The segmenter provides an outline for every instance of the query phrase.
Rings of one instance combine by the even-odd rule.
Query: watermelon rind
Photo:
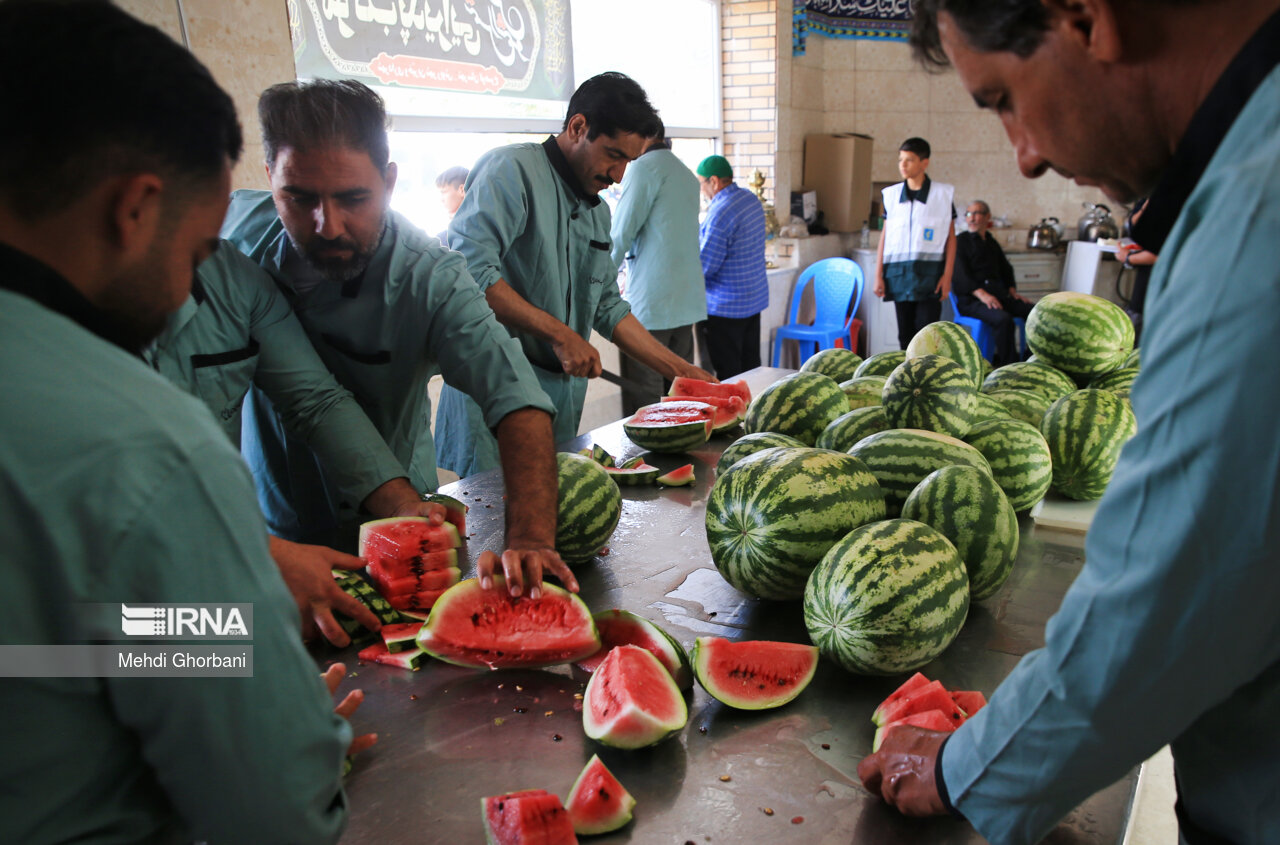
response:
[[[875,477],[884,494],[887,516],[897,516],[910,493],[924,478],[936,469],[953,464],[969,465],[990,472],[990,464],[976,448],[958,439],[937,432],[915,429],[891,429],[867,436],[848,450],[848,454],[858,458]]]
[[[993,393],[997,391],[1029,390],[1040,394],[1050,401],[1073,392],[1078,388],[1071,376],[1043,362],[1029,360],[1005,365],[993,371],[984,379],[981,389],[983,393]]]
[[[882,402],[888,421],[896,428],[926,429],[961,438],[975,422],[977,408],[976,391],[969,373],[961,366],[948,358],[937,355],[925,355],[907,359],[888,376],[882,393]]]
[[[655,655],[668,671],[681,690],[691,689],[693,682],[693,674],[689,657],[683,646],[659,625],[635,613],[620,609],[612,609],[596,613],[593,617],[602,641],[601,648],[594,654],[576,663],[577,667],[587,672],[593,672],[603,660],[610,649],[618,645],[628,644],[643,647]]]
[[[537,599],[524,595],[514,599],[508,594],[503,576],[494,574],[492,589],[483,589],[476,578],[465,580],[447,590],[437,599],[426,623],[418,634],[418,644],[425,652],[442,661],[471,668],[534,668],[576,662],[600,649],[600,637],[587,607],[578,596],[544,581]]]
[[[379,632],[389,653],[396,653],[407,650],[418,650],[416,639],[422,624],[418,622],[410,623],[395,623],[383,626]]]
[[[583,711],[584,731],[588,737],[609,746],[630,749],[653,745],[684,727],[688,718],[688,709],[680,690],[662,663],[649,650],[633,645],[623,645],[613,648],[592,675],[584,694]]]
[[[965,438],[965,442],[979,450],[990,466],[992,476],[1004,492],[1015,512],[1028,510],[1044,498],[1052,482],[1052,457],[1049,447],[1038,426],[1016,419],[984,421],[973,427]]]
[[[1038,428],[1049,405],[1055,400],[1037,391],[1022,389],[1008,389],[979,394],[1002,404],[1011,418],[1026,422]]]
[[[593,835],[611,832],[624,826],[632,820],[636,802],[634,798],[608,769],[598,756],[593,754],[571,788],[565,802],[565,806],[573,825],[574,831],[580,835]]]
[[[747,433],[776,432],[794,437],[811,447],[825,427],[839,415],[849,410],[847,399],[836,381],[822,374],[797,372],[781,379],[761,392],[748,407],[743,427]]]
[[[915,671],[940,655],[957,636],[967,616],[970,600],[967,572],[954,546],[939,531],[916,521],[897,519],[873,523],[854,530],[832,547],[810,576],[804,595],[804,620],[811,640],[822,654],[853,673],[873,675],[892,675]]]
[[[616,466],[615,458],[606,450],[598,444],[594,444],[590,447],[585,447],[576,454],[578,454],[591,459],[599,463],[602,467],[609,468]]]
[[[632,442],[644,449],[657,452],[680,453],[695,449],[705,444],[712,434],[717,410],[714,406],[690,400],[681,400],[656,403],[642,407],[623,424],[624,432]]]
[[[668,487],[683,486],[690,486],[694,484],[696,480],[692,464],[687,464],[658,477],[655,481],[660,485]]]
[[[800,372],[814,372],[826,375],[839,383],[854,378],[854,373],[863,362],[862,358],[851,350],[840,348],[832,348],[818,351],[804,362],[800,368]]]
[[[358,660],[364,662],[390,666],[413,671],[417,671],[427,655],[415,645],[414,649],[391,652],[383,642],[377,642],[359,651],[357,655]]]
[[[892,371],[906,359],[906,352],[902,350],[892,350],[872,355],[865,360],[854,373],[855,378],[875,375],[887,377]]]
[[[558,498],[556,548],[566,564],[572,566],[589,561],[607,544],[620,518],[622,497],[619,487],[607,471],[594,461],[579,455],[557,452],[558,476]]]
[[[815,444],[817,448],[846,452],[859,441],[872,434],[891,429],[882,407],[878,405],[859,408],[837,417],[822,433]]]
[[[456,527],[461,536],[465,537],[466,533],[465,517],[469,510],[469,506],[456,498],[439,492],[422,493],[422,499],[427,502],[441,505],[446,511],[446,520]]]
[[[1053,465],[1053,488],[1067,497],[1078,500],[1100,499],[1110,481],[1124,444],[1136,433],[1136,420],[1128,402],[1107,390],[1083,389],[1055,401],[1046,412],[1041,424],[1041,431],[1050,449]]]
[[[806,688],[814,676],[818,661],[818,649],[813,645],[766,641],[732,641],[718,637],[698,637],[695,642],[692,660],[697,681],[713,698],[735,709],[758,710],[775,708],[789,703]]]
[[[878,406],[882,404],[883,389],[886,381],[886,376],[863,376],[842,382],[840,386],[848,401],[848,410],[855,410],[860,408]]]
[[[707,501],[705,524],[708,543],[716,568],[729,583],[742,592],[765,599],[781,600],[801,598],[807,576],[833,543],[861,524],[883,518],[885,511],[884,495],[873,475],[856,457],[824,449],[775,447],[744,457],[718,478]]]
[[[805,443],[787,435],[770,432],[759,432],[752,434],[747,434],[737,439],[722,452],[716,467],[717,476],[723,475],[731,465],[745,457],[767,448],[780,447],[804,447]]]
[[[655,483],[661,473],[660,468],[640,462],[636,465],[628,467],[605,467],[605,470],[616,483],[627,486],[641,486]]]
[[[1134,323],[1120,306],[1101,297],[1072,291],[1058,291],[1042,297],[1033,307],[1026,320],[1025,330],[1028,345],[1038,358],[1083,383],[1120,366],[1133,350],[1135,335]]]
[[[954,465],[938,469],[922,480],[907,499],[902,510],[902,518],[918,521],[935,528],[953,544],[966,568],[972,600],[984,600],[996,594],[1008,579],[1012,572],[1019,545],[1019,527],[1014,509],[997,483],[987,472],[972,467]]]
[[[984,374],[983,359],[980,349],[967,329],[954,322],[946,321],[936,321],[921,328],[913,337],[906,348],[906,359],[911,359],[931,355],[943,356],[961,366],[969,376],[972,386],[976,390],[982,383]]]

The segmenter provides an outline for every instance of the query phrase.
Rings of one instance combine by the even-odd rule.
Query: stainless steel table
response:
[[[857,677],[824,660],[811,686],[789,706],[753,714],[725,708],[696,686],[689,699],[690,722],[682,733],[646,750],[620,751],[600,746],[583,735],[580,698],[587,678],[567,667],[536,671],[472,671],[432,661],[416,673],[376,665],[360,666],[352,648],[337,655],[351,670],[344,688],[359,686],[367,693],[354,728],[380,733],[379,745],[359,757],[348,783],[352,817],[344,843],[482,843],[481,797],[538,786],[564,797],[588,757],[597,753],[637,800],[634,822],[615,833],[584,840],[599,843],[859,843],[975,843],[984,841],[968,824],[948,818],[917,820],[903,818],[861,789],[855,765],[871,749],[871,709],[903,679]],[[651,455],[646,460],[667,470],[693,460],[698,480],[692,488],[623,487],[623,511],[608,554],[575,570],[584,600],[593,611],[619,606],[655,620],[688,648],[699,635],[808,642],[799,602],[767,602],[742,596],[718,575],[705,542],[704,515],[716,463],[729,438],[718,438],[690,456]],[[1043,644],[1043,627],[1082,565],[1082,551],[1065,536],[1038,535],[1025,518],[1018,562],[1010,581],[996,597],[973,605],[963,631],[944,655],[921,671],[953,688],[991,692],[1025,653]],[[1120,843],[1137,771],[1078,807],[1046,840],[1051,843]],[[444,489],[469,503],[467,554],[501,547],[504,490],[497,471],[462,480]],[[561,445],[563,451],[598,443],[621,460],[639,453],[618,422]],[[746,375],[754,393],[791,371],[762,367]]]

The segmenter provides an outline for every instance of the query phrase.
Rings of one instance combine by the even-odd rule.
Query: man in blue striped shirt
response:
[[[706,346],[716,377],[723,380],[760,365],[760,313],[769,305],[765,255],[766,228],[763,207],[756,196],[734,184],[731,164],[721,155],[706,157],[698,166],[697,173],[703,194],[710,200],[708,210],[700,229],[700,254],[707,296]]]

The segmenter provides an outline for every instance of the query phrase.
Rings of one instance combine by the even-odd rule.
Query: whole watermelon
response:
[[[1067,374],[1044,363],[1035,361],[1013,362],[992,371],[984,380],[981,391],[985,393],[993,393],[998,391],[1025,390],[1038,393],[1052,401],[1077,389],[1075,382]]]
[[[819,448],[830,449],[837,451],[846,452],[859,441],[872,434],[887,430],[891,428],[881,406],[876,405],[856,409],[840,416],[829,425],[819,437],[815,445]]]
[[[989,394],[975,393],[976,405],[974,424],[992,419],[1010,419],[1014,416],[1005,405],[993,398]]]
[[[848,400],[848,410],[855,410],[861,408],[881,405],[884,385],[887,379],[883,376],[865,376],[847,380],[839,384]]]
[[[1137,432],[1136,420],[1127,401],[1106,390],[1083,389],[1057,400],[1048,409],[1041,424],[1041,431],[1049,446],[1053,463],[1053,488],[1069,498],[1080,500],[1098,499],[1103,495],[1117,464],[1123,444]]]
[[[1050,449],[1038,427],[1020,420],[996,419],[978,424],[965,436],[965,442],[977,449],[989,463],[992,477],[1004,492],[1014,510],[1020,512],[1030,508],[1040,501],[1048,490],[1052,481],[1053,469]]]
[[[784,447],[763,450],[739,460],[717,479],[707,502],[705,524],[708,543],[715,566],[729,583],[742,592],[766,599],[797,599],[803,594],[806,578],[831,545],[855,527],[884,517],[884,496],[875,478],[856,457],[821,449]]]
[[[902,350],[892,350],[872,355],[862,362],[854,374],[854,378],[877,375],[886,377],[899,365],[906,359],[906,352]]]
[[[826,375],[839,383],[854,378],[854,373],[864,360],[851,350],[839,348],[821,350],[808,358],[800,368],[800,372],[814,372]]]
[[[892,429],[865,437],[849,450],[850,454],[860,459],[876,478],[885,494],[887,514],[896,516],[910,493],[927,475],[940,468],[954,464],[969,465],[990,473],[989,464],[978,450],[958,439],[931,431],[907,429]]]
[[[989,474],[972,467],[955,465],[932,472],[913,491],[903,506],[902,517],[918,521],[935,528],[952,542],[966,568],[972,600],[983,600],[995,594],[1011,574],[1019,543],[1019,528],[1015,512],[1001,489]]]
[[[558,503],[556,548],[567,565],[573,565],[589,561],[609,540],[620,519],[622,497],[618,486],[603,467],[590,458],[578,454],[557,453],[558,473]]]
[[[1026,422],[1038,428],[1046,410],[1055,400],[1033,390],[1013,389],[993,391],[989,393],[981,394],[1001,404],[1012,418]]]
[[[780,379],[753,399],[747,410],[744,425],[746,433],[772,432],[790,435],[811,447],[830,422],[849,409],[848,402],[838,383],[829,377],[818,373],[799,372]]]
[[[955,546],[934,528],[911,520],[899,519],[871,523],[851,532],[832,547],[814,569],[804,590],[804,619],[810,638],[822,654],[852,672],[873,675],[894,675],[913,671],[939,656],[955,638],[966,619],[970,601],[969,579]]]
[[[925,429],[961,438],[974,423],[977,409],[976,391],[970,373],[952,360],[936,355],[925,355],[905,360],[887,378],[882,395],[882,403],[888,420],[896,428]]]
[[[717,476],[723,475],[726,470],[735,463],[745,457],[768,448],[779,447],[802,447],[806,445],[795,438],[773,432],[760,432],[740,437],[727,447],[721,455],[716,468]]]
[[[985,374],[983,365],[984,361],[981,351],[967,329],[954,322],[938,321],[926,325],[918,331],[909,343],[906,350],[907,360],[928,355],[938,355],[949,359],[961,366],[970,377],[974,390],[981,386]]]
[[[1135,333],[1132,321],[1119,306],[1101,297],[1070,291],[1059,291],[1043,297],[1032,309],[1026,321],[1027,343],[1038,358],[1077,379],[1085,381],[1119,367],[1133,350]]]
[[[1139,372],[1138,366],[1132,367],[1122,367],[1111,371],[1097,377],[1090,382],[1089,387],[1096,389],[1102,389],[1109,390],[1122,398],[1128,398],[1133,384]]]

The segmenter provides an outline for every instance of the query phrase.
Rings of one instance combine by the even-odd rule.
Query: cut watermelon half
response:
[[[696,480],[692,464],[687,464],[664,475],[659,476],[656,480],[658,484],[669,487],[693,485]]]
[[[749,404],[752,398],[750,390],[745,381],[740,379],[733,382],[721,383],[710,382],[686,377],[677,377],[672,383],[668,396],[678,397],[713,396],[723,398],[738,396],[745,404]]]
[[[456,527],[461,537],[466,537],[466,515],[469,509],[467,505],[454,497],[436,492],[423,495],[424,501],[441,505],[446,511],[445,520]]]
[[[952,721],[953,725],[957,726],[965,721],[966,715],[952,698],[940,681],[932,681],[927,684],[911,690],[884,708],[881,717],[883,726],[905,717],[932,710],[943,711]]]
[[[610,650],[618,645],[634,645],[642,647],[654,654],[668,671],[680,690],[691,689],[693,682],[693,674],[689,658],[683,646],[658,625],[645,618],[626,610],[612,609],[596,613],[593,618],[601,637],[602,647],[593,655],[574,664],[579,668],[589,673],[594,672],[604,660]]]
[[[416,671],[426,655],[419,649],[408,650],[392,653],[384,643],[377,642],[359,651],[357,656],[360,661],[381,664]]]
[[[574,783],[565,801],[566,808],[576,834],[587,835],[607,833],[621,828],[632,820],[632,811],[636,802],[634,798],[607,768],[597,755],[593,755]]]
[[[397,623],[384,626],[379,630],[388,652],[396,653],[408,650],[420,651],[416,641],[417,635],[422,625],[421,621],[411,623]]]
[[[877,728],[873,740],[872,753],[878,751],[884,739],[890,730],[899,726],[912,726],[942,732],[953,732],[956,727],[947,713],[940,710],[930,710],[910,715]]]
[[[885,725],[884,711],[892,704],[908,693],[930,683],[929,679],[921,673],[916,672],[878,705],[871,717],[872,722],[878,726]]]
[[[818,650],[815,646],[784,642],[762,641],[744,641],[734,642],[719,637],[698,637],[695,643],[692,661],[697,679],[712,697],[734,708],[756,710],[782,706],[795,698],[805,689],[814,676],[818,660]]]
[[[583,720],[586,735],[606,745],[631,749],[652,745],[685,726],[688,716],[687,705],[668,671],[652,653],[636,645],[622,645],[613,648],[592,675],[584,695]]]
[[[419,633],[418,642],[422,649],[438,659],[458,665],[476,668],[541,667],[577,661],[597,651],[601,641],[588,609],[581,598],[544,581],[538,598],[508,596],[503,576],[495,575],[493,589],[483,589],[475,578],[463,581],[447,590],[435,602],[427,622]]]
[[[651,484],[657,480],[661,472],[659,468],[640,461],[639,463],[628,467],[604,467],[605,471],[620,485],[631,486],[637,486]]]
[[[482,798],[482,807],[487,845],[577,845],[578,841],[568,814],[557,796],[542,790],[527,790],[504,795]]]
[[[716,408],[716,412],[713,422],[713,433],[719,433],[729,430],[737,425],[745,418],[747,403],[739,396],[720,397],[707,395],[703,396],[682,397],[672,396],[662,397],[661,402],[695,401],[710,405]]]
[[[685,452],[705,444],[712,434],[717,409],[704,403],[687,400],[669,402],[660,402],[642,407],[629,419],[624,422],[624,431],[631,440],[642,448],[659,452]]]

